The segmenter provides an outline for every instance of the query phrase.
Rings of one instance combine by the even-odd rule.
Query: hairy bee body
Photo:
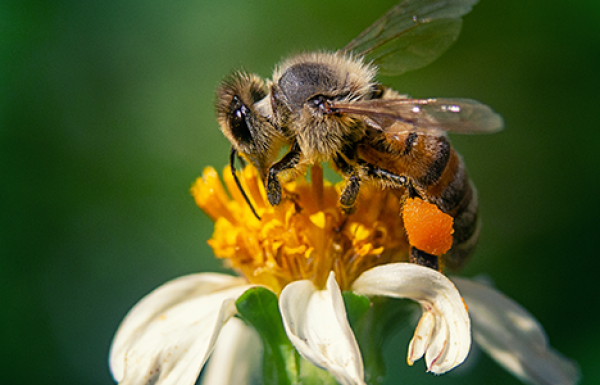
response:
[[[362,183],[372,183],[382,188],[391,188],[401,201],[407,198],[420,198],[435,205],[454,219],[453,247],[443,257],[445,267],[460,267],[474,249],[478,233],[477,197],[461,159],[450,144],[445,132],[474,133],[494,132],[502,128],[502,118],[485,105],[471,99],[412,99],[378,83],[375,78],[378,70],[394,74],[421,67],[433,60],[451,44],[458,34],[462,15],[467,12],[476,0],[438,1],[417,0],[398,4],[342,50],[334,53],[323,52],[300,54],[283,61],[275,70],[271,81],[239,72],[222,82],[217,92],[217,115],[222,131],[232,144],[231,167],[236,156],[244,157],[256,167],[264,180],[269,202],[276,206],[282,198],[281,180],[306,172],[308,166],[328,161],[347,180],[340,199],[341,208],[348,214],[352,214]],[[438,255],[431,255],[412,247],[410,260],[439,269]],[[280,158],[282,148],[290,149]]]

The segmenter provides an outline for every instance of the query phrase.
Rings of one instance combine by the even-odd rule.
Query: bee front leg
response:
[[[340,196],[340,205],[343,212],[348,215],[352,214],[355,210],[355,203],[359,193],[361,180],[358,168],[349,164],[347,160],[341,154],[337,154],[333,159],[335,165],[341,173],[348,177],[347,182]]]
[[[355,203],[359,192],[361,179],[358,175],[354,174],[349,177],[349,178],[340,196],[340,205],[343,212],[348,215],[353,214],[355,210]]]
[[[302,155],[300,148],[297,143],[294,143],[288,153],[279,161],[269,168],[266,183],[266,190],[269,203],[274,206],[278,205],[281,201],[282,195],[282,189],[278,178],[278,174],[286,170],[295,168],[298,164]]]

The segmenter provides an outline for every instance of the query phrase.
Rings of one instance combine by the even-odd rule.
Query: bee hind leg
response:
[[[387,185],[388,187],[397,188],[409,186],[410,187],[412,186],[407,177],[403,175],[399,175],[369,163],[362,160],[358,160],[358,163],[361,168],[366,176],[382,184],[383,185]]]
[[[434,269],[440,271],[439,257],[421,250],[413,246],[410,249],[409,262]]]

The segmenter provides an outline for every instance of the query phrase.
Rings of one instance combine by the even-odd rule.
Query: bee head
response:
[[[278,135],[268,117],[269,113],[264,110],[270,108],[267,98],[267,88],[263,80],[255,75],[238,72],[223,80],[217,90],[217,98],[216,109],[218,122],[223,133],[231,143],[236,152],[254,165],[262,175],[266,176],[266,171],[271,165],[278,150]],[[261,101],[267,101],[261,109],[256,104]]]

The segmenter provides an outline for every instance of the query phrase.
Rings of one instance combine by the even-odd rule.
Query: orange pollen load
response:
[[[435,204],[429,203],[421,199],[407,199],[404,205],[403,213],[404,223],[410,245],[428,253],[434,255],[439,256],[447,252],[452,247],[453,222],[453,218],[449,215],[442,212]]]

